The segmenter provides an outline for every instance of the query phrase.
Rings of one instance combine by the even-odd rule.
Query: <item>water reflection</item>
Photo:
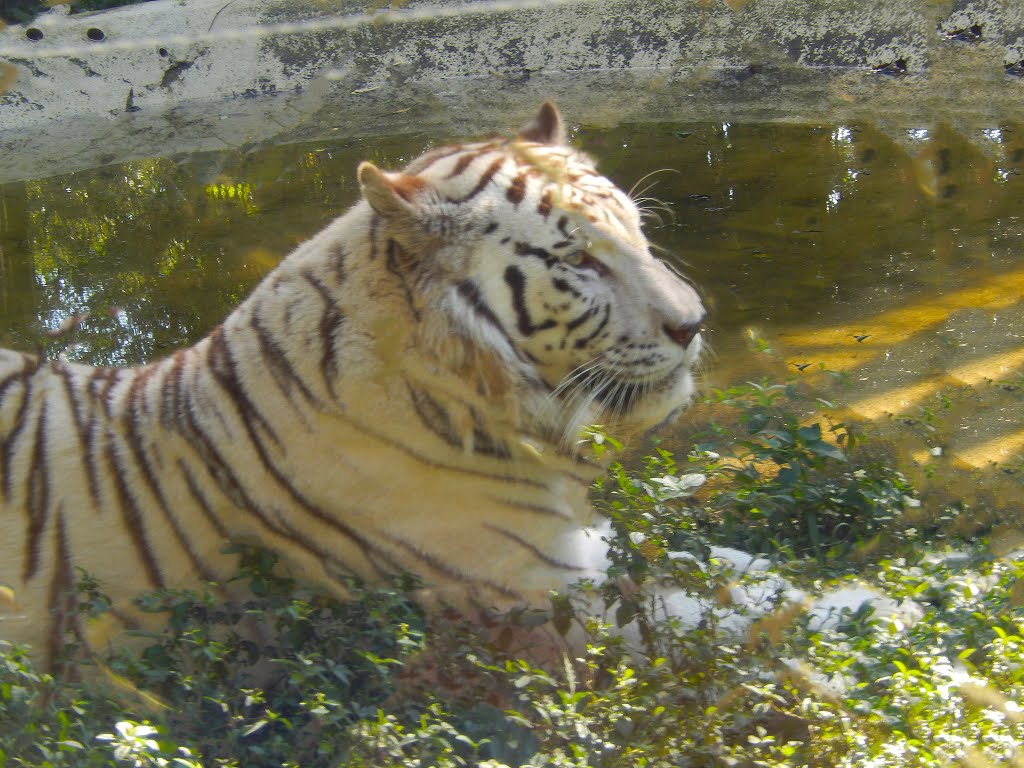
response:
[[[179,161],[167,159],[141,161],[88,172],[0,187],[4,216],[0,236],[4,274],[2,298],[4,323],[0,344],[32,349],[44,342],[42,330],[56,327],[67,315],[90,312],[76,333],[68,356],[99,363],[122,364],[143,361],[197,339],[215,325],[283,255],[355,200],[353,170],[366,151],[354,144],[329,148],[281,147],[250,154],[236,152],[199,155]],[[373,155],[383,164],[400,163],[385,142]],[[50,343],[54,353],[64,342]]]

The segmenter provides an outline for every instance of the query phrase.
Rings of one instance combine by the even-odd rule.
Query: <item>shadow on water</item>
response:
[[[577,129],[575,139],[620,184],[651,200],[648,232],[699,285],[711,310],[709,338],[715,352],[706,381],[713,388],[764,376],[777,381],[795,376],[817,395],[839,404],[835,417],[867,421],[931,480],[936,493],[965,495],[997,508],[1013,505],[1024,467],[1024,261],[1021,257],[1024,125],[1008,125],[966,137],[942,125],[885,133],[871,125],[699,124],[622,125],[612,130]],[[90,362],[123,364],[143,361],[199,338],[215,325],[281,257],[355,200],[354,167],[363,159],[397,168],[436,140],[425,136],[280,146],[249,153],[235,151],[138,162],[0,187],[0,344],[29,350],[47,343],[54,354],[69,341],[46,342],[44,334],[70,315],[90,312],[70,338],[69,356]],[[774,355],[753,352],[750,338],[763,339]],[[703,417],[697,407],[681,429],[684,436]]]

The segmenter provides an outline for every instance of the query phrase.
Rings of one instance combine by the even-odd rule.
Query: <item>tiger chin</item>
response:
[[[674,417],[691,397],[705,311],[695,290],[652,256],[636,204],[567,143],[558,110],[549,101],[515,137],[432,149],[395,174],[363,162],[357,170],[363,199],[281,262],[225,321],[197,344],[142,367],[105,369],[0,350],[0,586],[0,639],[31,643],[45,662],[56,658],[69,631],[95,647],[103,642],[74,608],[75,581],[80,570],[99,580],[118,627],[135,627],[142,621],[131,600],[144,590],[226,580],[237,566],[223,545],[232,540],[255,541],[278,552],[297,577],[343,595],[349,576],[376,581],[407,571],[424,583],[429,600],[482,616],[520,606],[548,606],[549,593],[586,578],[601,580],[608,559],[586,491],[601,468],[577,451],[581,428],[598,422],[614,435],[647,431]]]

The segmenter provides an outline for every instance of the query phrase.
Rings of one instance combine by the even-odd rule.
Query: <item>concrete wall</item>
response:
[[[945,119],[967,132],[1020,119],[1024,97],[1024,3],[989,0],[923,2],[919,0],[507,0],[400,2],[397,9],[364,13],[368,0],[160,0],[105,12],[71,15],[61,5],[29,24],[0,31],[0,182],[144,156],[330,136],[355,136],[427,129],[451,136],[478,134],[518,124],[545,96],[557,99],[569,117],[590,124],[612,124],[625,120],[731,119],[824,121],[870,119],[905,127]]]

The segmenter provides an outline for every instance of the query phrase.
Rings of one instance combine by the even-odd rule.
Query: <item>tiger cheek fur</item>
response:
[[[566,143],[558,111],[548,102],[516,138],[437,148],[393,174],[365,162],[357,169],[364,200],[286,258],[218,328],[193,347],[137,369],[96,368],[0,350],[0,582],[16,596],[0,604],[0,637],[33,643],[42,657],[54,658],[65,630],[89,635],[72,608],[76,568],[95,576],[112,599],[115,623],[130,626],[139,620],[130,600],[144,589],[229,577],[234,563],[220,551],[227,540],[257,541],[280,552],[297,576],[342,594],[346,574],[374,580],[405,569],[423,580],[425,598],[475,612],[546,603],[550,591],[603,573],[606,547],[593,527],[586,489],[601,469],[576,454],[577,434],[586,423],[605,423],[613,433],[650,429],[674,415],[691,397],[704,310],[694,290],[651,257],[634,203]]]

